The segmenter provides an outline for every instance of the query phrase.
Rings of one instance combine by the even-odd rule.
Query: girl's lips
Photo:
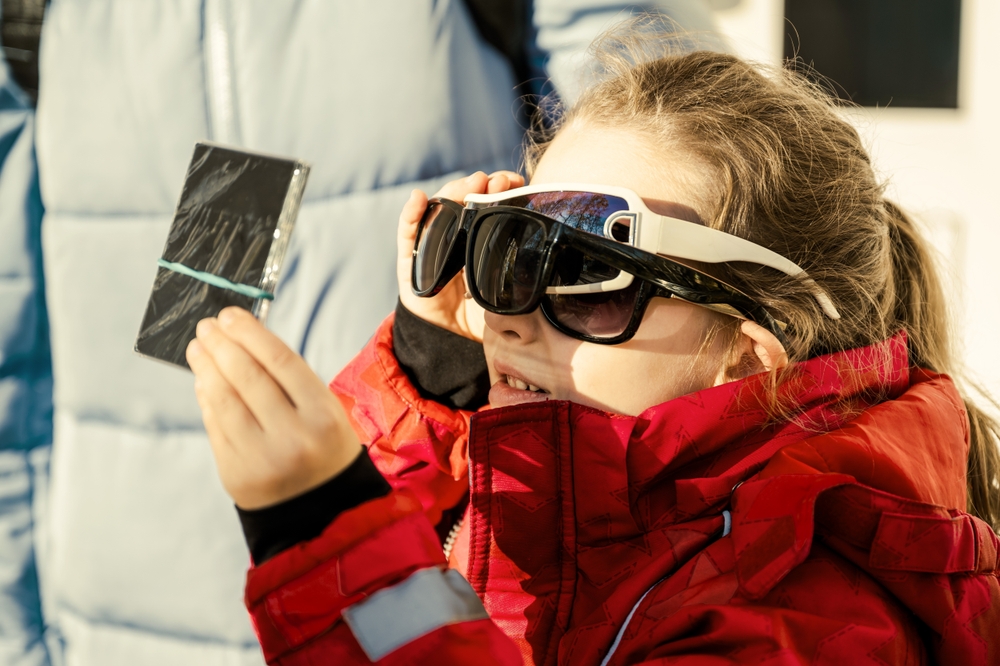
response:
[[[501,407],[524,403],[547,401],[552,397],[546,393],[517,389],[511,386],[503,378],[491,386],[489,394],[489,402],[492,407]]]

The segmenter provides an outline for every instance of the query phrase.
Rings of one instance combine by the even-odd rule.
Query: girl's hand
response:
[[[421,318],[440,327],[476,341],[481,341],[484,327],[483,310],[470,298],[466,298],[466,289],[463,270],[438,294],[431,298],[421,298],[413,294],[411,283],[412,252],[418,224],[427,206],[428,197],[420,190],[413,190],[400,215],[397,238],[398,250],[397,275],[401,302],[409,311]],[[500,171],[488,176],[481,171],[467,177],[447,183],[435,196],[447,198],[463,204],[466,195],[474,193],[497,193],[524,185],[524,177],[509,171]]]
[[[224,488],[241,509],[256,509],[282,502],[324,483],[350,466],[362,448],[338,400],[301,358],[264,327],[249,313],[237,307],[224,308],[217,319],[207,318],[198,323],[196,339],[187,346],[187,360],[195,375],[195,390]]]

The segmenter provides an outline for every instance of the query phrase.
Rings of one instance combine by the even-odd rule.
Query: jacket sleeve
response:
[[[595,39],[612,26],[634,14],[645,13],[662,15],[682,29],[698,36],[699,42],[689,46],[726,52],[730,50],[724,38],[717,33],[711,10],[701,0],[649,0],[632,3],[607,2],[603,0],[534,0],[532,21],[536,36],[536,52],[532,54],[535,68],[544,70],[562,100],[572,105],[587,81],[580,75],[587,70],[588,48]]]
[[[44,488],[52,433],[52,380],[41,265],[40,230],[42,207],[39,193],[33,141],[33,113],[29,101],[10,76],[5,61],[0,54],[0,653],[33,664],[49,663],[42,636],[44,626],[37,580],[35,548],[34,510],[37,505],[36,488]]]
[[[290,547],[248,572],[245,600],[268,663],[286,665],[322,663],[439,664],[521,664],[518,648],[494,625],[468,582],[456,571],[448,569],[434,525],[444,509],[452,507],[467,491],[466,442],[470,413],[450,409],[421,397],[392,355],[392,317],[388,317],[365,348],[331,384],[368,449],[373,461],[395,490],[387,496],[369,501],[338,515],[317,538]]]
[[[472,588],[458,572],[444,568],[445,560],[439,542],[418,498],[403,489],[339,515],[317,539],[287,549],[248,573],[246,601],[267,662],[287,666],[323,663],[350,664],[522,664],[519,650],[492,622]]]
[[[468,489],[467,441],[471,412],[452,409],[432,400],[423,398],[397,362],[393,352],[393,315],[382,323],[371,341],[344,369],[331,384],[331,389],[341,401],[354,427],[378,469],[394,489],[408,491],[419,500],[432,525],[439,523],[443,511],[453,508],[463,497]]]

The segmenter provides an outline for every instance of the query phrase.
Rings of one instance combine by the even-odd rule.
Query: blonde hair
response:
[[[871,345],[906,330],[911,365],[959,377],[945,299],[928,245],[906,213],[886,199],[858,132],[839,116],[826,90],[793,71],[757,67],[730,55],[705,51],[677,53],[678,41],[653,20],[638,18],[610,32],[593,47],[598,79],[567,112],[543,105],[544,122],[537,122],[525,153],[529,174],[558,130],[570,123],[630,129],[701,164],[716,185],[705,224],[751,240],[796,261],[827,292],[842,315],[838,321],[824,316],[808,286],[779,272],[748,264],[725,267],[735,283],[788,324],[792,362],[831,352]],[[968,462],[968,510],[998,529],[1000,525],[1000,426],[966,399],[971,438]]]

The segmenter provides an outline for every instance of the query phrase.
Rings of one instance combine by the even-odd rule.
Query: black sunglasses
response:
[[[430,297],[439,292],[465,266],[470,295],[487,311],[504,315],[528,314],[540,306],[546,319],[559,331],[576,339],[599,344],[620,344],[634,337],[650,300],[655,297],[678,298],[726,314],[754,321],[771,331],[784,344],[788,345],[780,325],[762,306],[729,285],[685,265],[617,241],[581,231],[532,210],[500,205],[477,209],[467,208],[447,199],[432,199],[417,231],[411,285],[418,296]],[[599,285],[616,277],[622,270],[635,278],[626,288],[602,292]],[[596,289],[589,293],[558,293],[558,287],[593,285]]]

